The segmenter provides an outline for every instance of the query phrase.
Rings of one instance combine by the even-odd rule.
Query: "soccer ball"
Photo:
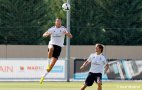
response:
[[[66,11],[70,10],[70,4],[66,3],[65,2],[62,6],[63,10]]]

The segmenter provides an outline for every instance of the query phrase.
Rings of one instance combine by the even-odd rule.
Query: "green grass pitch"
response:
[[[44,82],[44,84],[40,85],[39,82],[0,82],[0,90],[80,90],[81,85],[82,87],[83,82]],[[103,82],[103,86],[102,84],[103,89],[101,90],[142,90],[142,82],[130,81],[132,82],[116,82],[110,81],[112,82]],[[96,84],[94,83],[95,84],[91,87],[89,87],[85,90],[97,90],[96,88]]]

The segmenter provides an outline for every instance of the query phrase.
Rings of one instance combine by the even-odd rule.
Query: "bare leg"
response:
[[[51,60],[49,67],[47,68],[47,72],[50,72],[57,61],[58,59],[53,57]]]
[[[44,79],[49,72],[51,71],[57,60],[58,59],[53,57],[51,60],[51,62],[49,66],[47,67],[46,71],[42,76],[40,80],[40,84],[42,84],[44,80]]]
[[[102,83],[100,82],[96,84],[98,85],[98,86],[97,90],[102,90]]]
[[[81,88],[80,90],[86,90],[84,89],[88,86],[84,84]]]
[[[48,45],[48,58],[51,58],[53,54],[54,49],[53,45]]]

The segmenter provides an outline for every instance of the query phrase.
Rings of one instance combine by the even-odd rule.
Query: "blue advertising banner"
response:
[[[138,60],[126,59],[119,60],[115,59],[109,59],[108,62],[109,66],[109,70],[108,70],[105,75],[103,72],[102,79],[105,80],[142,80],[142,60]],[[90,65],[87,66],[84,70],[80,70],[80,66],[83,64],[84,60],[85,59],[75,59],[74,62],[74,79],[82,80],[86,78],[88,74],[89,68],[90,70]]]

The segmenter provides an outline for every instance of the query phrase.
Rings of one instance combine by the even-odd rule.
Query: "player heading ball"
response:
[[[55,22],[55,26],[52,27],[47,30],[43,35],[43,37],[47,37],[50,36],[50,40],[48,46],[48,58],[52,59],[51,60],[50,64],[48,65],[46,70],[44,74],[42,76],[40,80],[41,85],[42,84],[44,79],[46,76],[52,69],[58,59],[58,58],[60,55],[64,42],[65,35],[69,37],[70,38],[72,38],[72,34],[69,32],[67,30],[63,25],[62,27],[62,23],[60,18],[56,18]]]

